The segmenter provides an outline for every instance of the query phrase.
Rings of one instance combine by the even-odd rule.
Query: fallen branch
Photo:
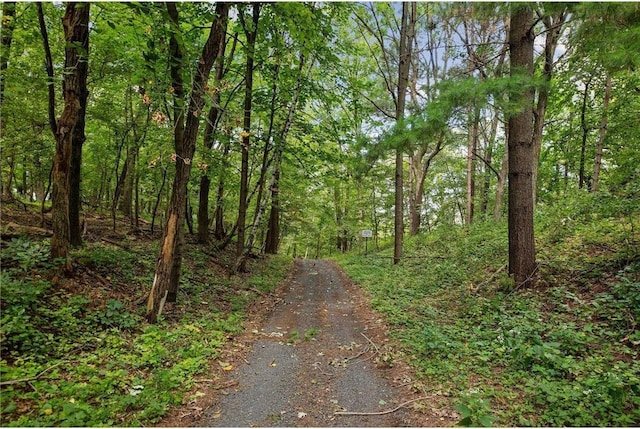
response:
[[[35,376],[21,379],[2,381],[0,382],[0,386],[4,386],[13,385],[21,383],[29,383],[42,377],[46,373],[52,369],[68,361],[61,361],[47,368]]]
[[[239,381],[235,380],[231,380],[218,386],[214,386],[213,389],[216,390],[220,390],[235,386],[239,384]],[[195,383],[210,383],[215,381],[217,380],[209,379],[200,379],[198,380],[194,380]]]
[[[491,274],[491,276],[486,280],[482,282],[475,287],[473,288],[473,292],[477,292],[482,287],[488,284],[502,271],[506,269],[507,265],[502,265],[498,270]]]
[[[374,415],[384,415],[389,414],[395,412],[404,407],[412,403],[422,400],[428,399],[428,397],[420,397],[415,399],[407,401],[403,403],[392,409],[384,411],[378,412],[356,412],[338,411],[333,414],[336,415],[357,415],[361,416]]]
[[[371,350],[371,348],[370,347],[366,347],[366,348],[354,356],[346,358],[345,359],[346,362],[349,362],[358,358]]]
[[[7,239],[19,237],[25,235],[38,235],[40,236],[51,237],[54,231],[38,227],[24,225],[20,225],[12,222],[8,222],[3,225],[1,234],[3,239]]]
[[[228,382],[227,382],[219,386],[214,387],[215,390],[219,390],[229,388],[235,386],[239,384],[239,381],[237,380],[233,380]]]
[[[105,237],[100,237],[100,241],[102,241],[107,243],[121,248],[126,250],[130,250],[130,246],[127,244],[120,243],[116,241],[109,239]]]
[[[362,336],[366,339],[367,339],[370,344],[375,348],[376,352],[376,354],[380,354],[379,349],[375,343],[368,337],[363,333],[361,333]]]
[[[264,298],[268,297],[268,295],[254,287],[252,287],[248,289],[254,292]]]

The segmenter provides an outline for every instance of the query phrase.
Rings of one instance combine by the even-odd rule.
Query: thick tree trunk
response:
[[[265,247],[265,252],[269,254],[277,254],[280,240],[280,209],[279,186],[280,173],[279,164],[275,166],[275,167],[271,189],[271,205]]]
[[[86,90],[86,76],[79,75],[84,70],[78,67],[78,63],[85,54],[82,50],[81,46],[87,46],[89,17],[89,3],[80,4],[76,3],[68,3],[63,21],[66,45],[65,52],[64,94],[65,106],[56,127],[56,148],[52,176],[53,183],[52,200],[52,210],[53,236],[51,240],[51,252],[53,258],[61,258],[65,260],[64,270],[70,272],[72,267],[69,255],[70,240],[69,187],[69,180],[74,132],[79,120],[79,116],[82,112],[81,98]]]
[[[202,244],[209,244],[209,227],[210,223],[209,214],[209,203],[210,185],[211,181],[208,172],[208,167],[205,167],[200,182],[199,199],[197,219],[198,225],[198,241]],[[212,149],[216,132],[221,115],[220,99],[220,91],[214,89],[215,91],[209,113],[204,135],[204,145],[207,152]],[[216,60],[214,84],[219,85],[224,76],[224,60],[226,45],[226,37],[221,37],[218,49],[218,54]],[[226,33],[228,18],[228,7],[221,10],[222,14],[217,21],[218,28],[216,28],[216,32]]]
[[[176,166],[176,171],[160,253],[157,260],[154,281],[148,298],[146,316],[147,320],[153,323],[162,312],[165,301],[174,301],[177,295],[182,259],[181,249],[187,188],[200,122],[199,118],[205,103],[204,98],[205,87],[214,61],[217,57],[220,44],[219,39],[225,36],[224,32],[218,31],[218,21],[229,4],[223,3],[216,3],[216,16],[212,24],[209,35],[202,52],[193,81],[185,126],[184,122],[184,109],[174,117],[175,129],[174,139]],[[175,3],[166,3],[167,9],[172,22],[172,33],[170,44],[172,65],[171,72],[176,100],[176,108],[182,107],[183,94],[182,69],[182,40],[177,9]]]
[[[599,136],[597,144],[596,151],[594,170],[591,188],[591,192],[597,191],[599,183],[599,179],[601,168],[604,144],[608,122],[608,109],[610,98],[611,98],[612,82],[611,76],[607,76],[605,92],[603,103],[603,113]]]
[[[518,97],[523,110],[509,119],[509,182],[508,186],[509,208],[508,222],[509,250],[509,272],[514,275],[516,287],[534,285],[533,276],[536,268],[533,221],[533,198],[532,175],[533,153],[533,89],[526,89],[522,95]],[[509,36],[511,75],[533,78],[533,49],[534,45],[533,22],[533,13],[530,5],[512,4],[511,21]]]
[[[404,113],[406,101],[406,92],[408,85],[408,81],[411,59],[411,53],[413,44],[416,18],[416,3],[402,2],[402,18],[401,25],[397,91],[396,114],[396,120],[402,122],[404,118]],[[394,184],[395,192],[394,226],[394,254],[393,261],[395,265],[401,261],[402,253],[404,230],[403,171],[404,165],[402,147],[397,147],[395,157],[395,180]]]
[[[261,6],[260,3],[253,3],[253,18],[252,27],[250,28],[245,24],[242,11],[240,14],[241,19],[247,39],[246,50],[247,48],[247,58],[245,72],[245,90],[244,109],[243,132],[241,138],[241,170],[239,204],[237,223],[237,233],[236,262],[232,271],[237,272],[246,270],[246,259],[242,257],[245,250],[246,216],[248,206],[248,184],[249,162],[250,140],[253,85],[254,52]]]
[[[87,103],[89,92],[87,88],[87,80],[89,60],[89,35],[88,28],[85,28],[80,43],[76,48],[78,53],[74,71],[78,74],[78,84],[79,92],[78,96],[79,104],[78,121],[73,131],[69,180],[69,210],[70,232],[70,242],[72,246],[78,246],[82,245],[82,232],[80,216],[82,210],[81,191],[81,180],[82,148],[86,139],[85,132],[85,119]],[[90,3],[86,3],[87,10]]]

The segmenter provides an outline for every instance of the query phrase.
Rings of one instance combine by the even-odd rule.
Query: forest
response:
[[[333,260],[369,295],[372,307],[387,321],[398,350],[379,359],[406,359],[417,373],[416,389],[439,393],[463,426],[640,426],[640,4],[633,2],[581,3],[405,2],[128,2],[3,2],[0,63],[1,306],[0,417],[1,426],[140,426],[153,424],[202,395],[198,382],[212,369],[226,371],[219,353],[239,335],[253,308],[278,288],[296,258]]]

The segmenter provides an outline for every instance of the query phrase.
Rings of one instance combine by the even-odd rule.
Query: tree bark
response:
[[[607,78],[604,98],[603,103],[603,113],[599,136],[597,144],[596,151],[594,170],[591,188],[591,192],[596,192],[598,189],[602,160],[604,144],[608,122],[608,109],[612,88],[612,80],[609,74]]]
[[[198,241],[202,244],[209,244],[209,201],[210,185],[211,181],[207,170],[204,170],[200,182],[199,200],[197,220],[198,224]],[[227,6],[220,10],[221,15],[217,21],[217,25],[216,32],[222,35],[219,40],[218,54],[216,60],[214,84],[219,85],[224,76],[224,60],[226,45],[226,33],[229,7]],[[204,135],[204,145],[206,150],[210,151],[213,146],[215,134],[221,115],[220,99],[220,89],[214,88],[213,102],[210,108]]]
[[[52,176],[53,183],[52,198],[52,212],[53,234],[51,241],[51,253],[53,258],[60,258],[64,259],[63,271],[70,272],[72,268],[69,256],[70,238],[69,178],[74,134],[79,121],[79,117],[83,112],[81,102],[81,98],[86,90],[86,76],[81,76],[82,72],[86,73],[86,68],[81,68],[77,66],[83,55],[82,49],[77,46],[87,46],[89,17],[89,3],[68,3],[62,22],[64,27],[66,45],[65,52],[65,68],[63,88],[65,105],[61,117],[57,122],[56,131],[56,146]]]
[[[533,90],[529,86],[518,98],[523,110],[509,118],[509,137],[508,141],[509,173],[508,195],[509,199],[508,229],[509,247],[509,272],[514,275],[516,286],[533,286],[534,282],[533,276],[536,269],[533,221],[533,198],[532,175],[533,153]],[[511,21],[509,36],[511,75],[533,78],[533,52],[534,44],[533,23],[533,14],[530,6],[523,4],[512,4]]]
[[[13,38],[13,32],[15,25],[15,16],[16,2],[4,2],[2,10],[2,30],[0,58],[0,112],[2,112],[2,107],[4,99],[5,85],[6,74],[10,56],[10,50]],[[12,183],[15,164],[15,154],[13,154],[9,163],[10,167],[10,171],[8,176],[6,186],[4,181],[0,177],[0,194],[4,197],[12,199]],[[4,115],[0,114],[0,136],[4,135]],[[7,159],[4,146],[0,146],[0,159]]]
[[[226,136],[223,149],[222,160],[222,166],[219,172],[218,179],[218,184],[216,196],[216,204],[214,214],[215,223],[214,226],[214,238],[219,241],[225,239],[226,235],[224,224],[224,188],[225,180],[224,182],[227,167],[226,165],[231,143],[228,136]]]
[[[242,258],[245,248],[246,219],[246,215],[248,207],[248,182],[249,162],[250,140],[253,86],[253,72],[254,64],[255,44],[261,7],[260,3],[253,3],[253,24],[250,29],[244,22],[243,12],[239,14],[244,29],[247,40],[246,44],[247,54],[245,77],[245,88],[244,109],[243,132],[241,138],[241,172],[239,204],[237,223],[237,239],[236,256],[237,260],[232,272],[246,271],[246,259]]]
[[[219,38],[225,36],[218,31],[217,22],[222,14],[221,9],[229,6],[224,3],[216,3],[216,17],[212,23],[209,35],[199,60],[193,82],[187,111],[181,110],[174,118],[175,128],[174,139],[176,167],[176,175],[174,179],[161,248],[156,264],[154,280],[147,303],[146,317],[149,322],[154,323],[162,312],[165,301],[175,301],[179,283],[182,258],[181,249],[184,227],[184,209],[186,201],[187,186],[200,123],[199,117],[204,107],[204,92],[213,63],[218,56]],[[183,106],[183,101],[182,61],[181,31],[179,25],[178,11],[174,2],[166,4],[173,28],[170,42],[171,60],[171,72],[176,100],[176,108]],[[184,123],[186,114],[186,125],[180,126]]]
[[[77,247],[82,245],[82,232],[80,214],[82,210],[81,191],[81,180],[82,148],[86,139],[85,132],[85,121],[87,102],[89,92],[87,88],[87,80],[89,60],[89,35],[88,28],[85,28],[79,45],[76,49],[78,53],[77,61],[75,66],[78,77],[78,84],[79,92],[78,96],[79,104],[78,120],[72,135],[72,142],[69,181],[69,211],[70,233],[70,245]],[[87,10],[90,3],[86,3]]]
[[[551,81],[554,65],[554,57],[559,38],[561,34],[566,17],[565,10],[551,17],[545,16],[543,19],[546,35],[545,41],[543,75],[544,83],[540,88],[538,92],[538,99],[534,114],[534,125],[533,144],[534,156],[532,174],[533,198],[533,203],[535,208],[537,197],[538,167],[542,144],[542,137],[544,126],[545,115],[548,102],[549,90],[549,86]]]
[[[467,226],[472,224],[474,216],[475,184],[475,156],[478,144],[478,138],[479,112],[473,104],[469,108],[468,116],[469,116],[469,126],[467,138],[467,156],[466,179],[466,213],[465,222]]]
[[[411,53],[413,44],[416,16],[416,3],[402,2],[402,16],[400,34],[400,47],[399,56],[396,113],[396,121],[402,122],[404,118],[404,113],[406,101],[406,92],[408,85],[408,81],[411,59]],[[403,147],[397,147],[395,157],[395,180],[394,184],[395,192],[394,226],[394,255],[393,260],[394,264],[398,264],[402,256],[403,238],[404,234],[403,193]]]
[[[274,170],[271,182],[271,207],[269,217],[265,249],[265,253],[276,254],[280,240],[280,204],[279,197],[280,171],[283,153],[289,131],[292,125],[298,106],[298,102],[302,85],[303,71],[305,63],[305,56],[301,52],[299,62],[297,78],[293,96],[286,121],[276,143],[274,158]],[[257,226],[256,222],[253,226]]]
[[[2,108],[4,97],[6,73],[8,65],[10,53],[10,50],[13,38],[13,30],[15,26],[15,16],[16,2],[4,2],[2,9],[2,28],[1,43],[2,49],[0,53],[0,109]],[[0,136],[4,128],[4,118],[0,114]]]
[[[588,137],[590,129],[587,124],[586,119],[587,104],[589,96],[589,89],[593,76],[590,76],[585,85],[583,96],[581,111],[581,120],[582,138],[580,155],[579,166],[579,174],[578,181],[579,189],[582,189],[587,181],[585,165],[586,159],[586,149]]]
[[[418,234],[422,223],[422,205],[424,198],[424,183],[428,171],[434,158],[439,154],[443,147],[444,141],[444,137],[440,136],[435,146],[425,160],[426,151],[425,148],[420,149],[417,154],[410,158],[410,173],[412,186],[411,187],[410,205],[409,209],[410,215],[410,235],[414,236]]]

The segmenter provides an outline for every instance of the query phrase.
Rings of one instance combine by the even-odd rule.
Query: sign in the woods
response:
[[[362,230],[361,232],[361,236],[364,238],[371,238],[373,234],[372,235],[372,230]]]

